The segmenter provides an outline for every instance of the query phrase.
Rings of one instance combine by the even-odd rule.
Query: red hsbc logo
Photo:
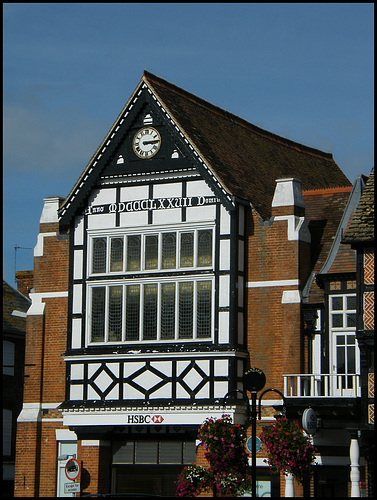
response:
[[[136,415],[128,415],[127,418],[127,423],[130,424],[149,424],[152,422],[156,424],[161,424],[164,420],[164,419],[162,415],[152,415],[154,416],[148,415],[138,414]]]
[[[155,423],[162,423],[164,420],[164,418],[160,415],[154,415],[151,420]]]

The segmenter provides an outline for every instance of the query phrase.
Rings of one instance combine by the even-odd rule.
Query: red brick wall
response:
[[[44,314],[27,316],[25,364],[30,365],[25,367],[24,402],[37,404],[62,402],[65,398],[65,366],[62,356],[66,349],[68,297],[41,297],[44,304]],[[57,444],[54,429],[63,427],[61,422],[42,422],[18,422],[17,433],[15,496],[56,496],[57,454]],[[36,293],[57,292],[68,292],[69,241],[67,237],[46,236],[43,240],[43,255],[34,259],[34,287]],[[50,224],[41,225],[41,229],[52,231]]]
[[[283,382],[282,373],[300,373],[301,367],[300,355],[301,349],[301,308],[299,303],[282,304],[283,291],[298,290],[297,286],[286,286],[249,287],[247,291],[248,323],[248,349],[250,353],[250,364],[263,370],[266,376],[266,388],[273,388],[283,391]],[[254,217],[248,224],[248,282],[265,281],[299,280],[300,274],[299,266],[301,258],[307,269],[303,272],[306,276],[309,261],[308,250],[308,245],[297,241],[288,241],[288,224],[286,220],[273,222],[271,225],[261,226]],[[271,393],[271,398],[278,397]]]
[[[111,483],[111,447],[105,441],[99,446],[82,446],[82,442],[78,440],[78,459],[81,465],[80,483],[81,485],[81,493],[89,494],[102,493],[110,493]]]

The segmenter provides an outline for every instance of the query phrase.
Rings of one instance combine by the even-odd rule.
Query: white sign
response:
[[[315,411],[311,408],[308,408],[304,410],[302,418],[302,425],[304,429],[307,434],[312,435],[316,432],[318,428],[317,425],[317,416]]]
[[[64,486],[64,493],[80,493],[80,483],[65,483]]]

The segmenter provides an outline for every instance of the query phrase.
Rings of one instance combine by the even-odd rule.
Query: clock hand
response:
[[[143,141],[143,145],[145,145],[154,144],[159,142],[159,140],[152,140],[150,141]]]

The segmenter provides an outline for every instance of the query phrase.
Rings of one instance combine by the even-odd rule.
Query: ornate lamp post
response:
[[[285,399],[282,393],[276,389],[267,389],[263,391],[259,398],[258,407],[258,413],[257,410],[257,395],[258,391],[262,390],[266,382],[266,378],[264,372],[257,368],[250,368],[244,375],[243,380],[244,386],[251,394],[251,404],[246,392],[238,389],[230,390],[225,396],[223,400],[223,404],[225,407],[226,398],[232,393],[238,392],[242,394],[247,403],[246,412],[246,421],[251,422],[252,426],[251,432],[252,438],[252,462],[251,466],[252,470],[252,497],[256,499],[256,420],[261,418],[261,405],[262,397],[268,392],[277,392],[282,397],[284,404],[284,411],[285,409]]]

